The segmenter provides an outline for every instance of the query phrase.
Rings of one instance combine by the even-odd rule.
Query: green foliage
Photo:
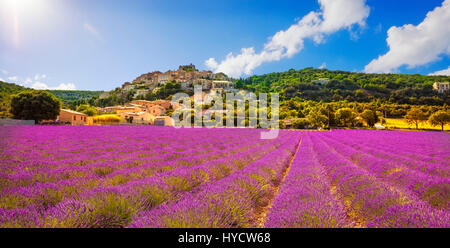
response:
[[[355,125],[355,121],[356,115],[352,109],[348,108],[342,108],[338,110],[337,111],[335,115],[336,119],[340,125],[347,127],[350,127]]]
[[[366,122],[369,127],[373,127],[378,121],[379,120],[377,115],[376,112],[368,109],[365,109],[360,115],[361,118]]]
[[[328,126],[328,117],[319,111],[317,110],[312,110],[314,111],[310,111],[309,115],[307,116],[307,120],[309,121],[312,126],[317,127],[324,128]]]
[[[61,106],[61,101],[51,94],[45,91],[26,91],[13,96],[12,95],[11,102],[11,113],[14,117],[14,118],[26,120],[35,120],[39,122],[43,120],[55,120],[59,114]]]
[[[60,99],[65,103],[69,103],[72,101],[88,100],[94,97],[98,97],[104,91],[91,91],[71,90],[46,90],[49,92],[56,96],[56,97]]]
[[[177,82],[173,82],[169,81],[160,88],[154,93],[149,93],[145,98],[148,100],[166,99],[170,99],[172,96],[173,95],[177,93],[183,92],[181,89],[181,83]]]
[[[415,107],[410,109],[405,116],[406,121],[411,124],[415,124],[416,125],[416,129],[418,129],[418,124],[421,122],[426,120],[427,118],[426,114],[419,108]]]
[[[76,110],[78,112],[86,114],[89,116],[93,116],[98,115],[98,111],[96,107],[90,106],[86,104],[82,104],[84,105],[80,105]]]
[[[11,95],[16,94],[29,89],[26,88],[15,84],[13,84],[0,81],[0,117],[11,117],[10,112],[10,107]]]
[[[450,111],[445,111],[441,110],[431,115],[428,120],[429,122],[432,126],[441,126],[441,130],[443,131],[444,129],[444,125],[450,123]]]
[[[296,119],[298,120],[293,121],[292,126],[296,129],[304,129],[308,128],[311,124],[311,123],[308,119],[304,118],[299,118],[301,119]]]
[[[93,117],[93,122],[97,124],[101,124],[116,123],[120,123],[121,120],[119,116],[115,115],[101,115]]]
[[[235,83],[235,87],[241,89],[245,89],[256,92],[273,92],[280,93],[281,100],[287,100],[298,97],[307,100],[331,102],[346,100],[352,102],[356,101],[361,102],[372,102],[378,100],[385,102],[401,104],[424,105],[437,105],[450,104],[450,99],[447,94],[441,94],[432,90],[432,84],[437,81],[450,81],[450,76],[435,76],[392,74],[377,74],[355,73],[343,71],[331,71],[324,69],[305,68],[301,70],[296,70],[292,69],[286,72],[257,75],[244,79],[240,79]],[[321,78],[328,78],[329,82],[314,82]]]

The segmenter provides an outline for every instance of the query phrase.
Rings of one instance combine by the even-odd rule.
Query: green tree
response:
[[[98,111],[96,107],[91,106],[87,104],[82,104],[75,110],[78,112],[86,114],[89,116],[93,116],[98,115]]]
[[[318,111],[311,111],[307,117],[307,119],[313,126],[318,127],[324,128],[327,126],[328,122],[328,118],[327,116],[322,114]]]
[[[412,108],[406,113],[405,118],[408,124],[415,124],[417,130],[420,122],[422,122],[427,119],[425,113],[419,108],[416,107]]]
[[[45,120],[55,120],[60,112],[61,105],[61,101],[51,94],[45,91],[36,91],[28,91],[22,92],[16,95],[12,96],[11,101],[11,113],[14,118],[25,120],[34,120],[38,122]]]
[[[378,121],[378,117],[375,111],[369,110],[367,109],[362,112],[360,116],[366,122],[369,127],[373,127]]]
[[[294,128],[297,129],[304,129],[308,127],[311,123],[305,118],[301,118],[296,120],[292,123]]]
[[[431,115],[428,120],[432,126],[441,126],[441,130],[444,131],[444,126],[449,123],[450,123],[450,111],[445,111],[441,110]]]
[[[342,125],[342,126],[346,126],[349,127],[354,125],[355,121],[356,115],[352,109],[348,108],[340,108],[342,109],[338,109],[335,115],[336,121]]]

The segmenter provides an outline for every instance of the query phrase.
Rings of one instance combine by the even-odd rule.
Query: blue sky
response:
[[[207,0],[173,1],[154,0],[148,1],[100,0],[0,0],[0,79],[34,88],[47,88],[93,90],[110,90],[144,73],[156,70],[164,71],[177,68],[181,64],[194,63],[200,69],[222,70],[229,74],[243,76],[311,67],[322,67],[334,70],[431,74],[440,70],[442,74],[448,74],[450,49],[448,21],[450,8],[445,0],[342,0],[346,4],[334,5],[328,0],[277,1],[257,0],[238,0],[216,1]],[[299,24],[312,10],[319,19],[313,23]],[[401,28],[390,37],[392,45],[390,50],[387,40],[389,29],[394,26]],[[275,40],[271,38],[280,31],[287,32]],[[249,52],[241,52],[241,48],[252,48]],[[339,14],[348,9],[353,10],[346,14]],[[384,55],[378,62],[374,60]],[[416,28],[422,23],[423,28]],[[286,31],[294,26],[293,31]],[[211,58],[210,63],[204,63]]]

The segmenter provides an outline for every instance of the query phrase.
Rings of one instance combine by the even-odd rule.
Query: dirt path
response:
[[[302,139],[300,139],[295,152],[293,156],[291,158],[288,165],[284,170],[282,178],[278,184],[274,185],[274,187],[272,187],[272,193],[264,202],[264,204],[262,204],[255,209],[256,224],[255,225],[256,228],[264,228],[266,220],[267,213],[268,213],[273,203],[273,202],[279,191],[280,187],[284,181],[290,170],[292,163],[298,152],[302,141]]]

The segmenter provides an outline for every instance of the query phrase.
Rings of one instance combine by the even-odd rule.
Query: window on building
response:
[[[76,116],[74,114],[74,121],[76,121]]]

